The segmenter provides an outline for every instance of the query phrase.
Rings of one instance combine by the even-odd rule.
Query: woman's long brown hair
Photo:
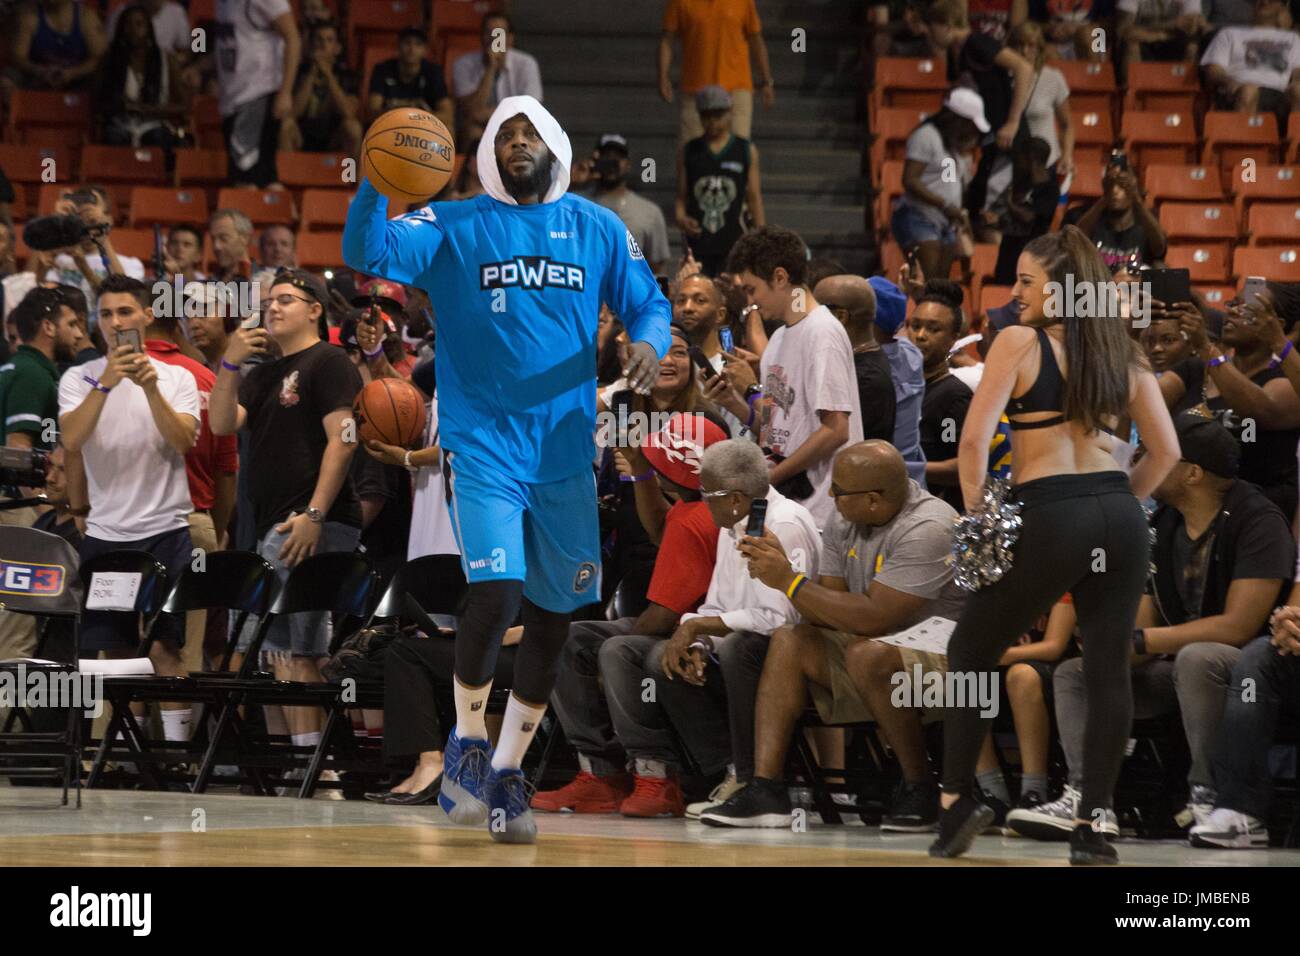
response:
[[[1126,415],[1129,402],[1132,370],[1143,365],[1139,350],[1129,335],[1126,322],[1120,314],[1083,316],[1076,315],[1072,303],[1066,303],[1065,314],[1060,319],[1064,328],[1064,347],[1068,370],[1064,385],[1063,415],[1094,431],[1107,425],[1106,419]],[[1099,308],[1111,298],[1103,294],[1113,280],[1094,243],[1078,227],[1066,226],[1063,230],[1038,237],[1027,244],[1023,250],[1041,265],[1051,281],[1059,283],[1063,293],[1070,275],[1076,290],[1086,283],[1093,283],[1094,299]]]

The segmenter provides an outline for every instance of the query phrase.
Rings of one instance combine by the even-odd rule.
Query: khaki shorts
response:
[[[861,723],[874,720],[872,713],[861,697],[847,669],[846,652],[849,647],[868,639],[860,635],[825,629],[817,629],[823,642],[830,687],[809,683],[811,696],[821,718],[827,724]],[[947,665],[946,656],[906,649],[899,649],[903,665],[903,672],[910,684],[919,664],[922,675],[931,672],[946,673]]]

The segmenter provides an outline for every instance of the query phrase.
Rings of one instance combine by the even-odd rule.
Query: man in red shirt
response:
[[[156,309],[146,332],[145,348],[148,355],[162,362],[184,368],[194,376],[200,399],[200,423],[196,443],[185,457],[186,471],[193,508],[189,518],[193,546],[202,554],[223,549],[227,528],[234,509],[238,463],[238,444],[235,436],[217,436],[211,430],[208,419],[209,396],[215,383],[215,374],[200,362],[181,353],[182,336],[178,318],[161,315]],[[182,649],[182,659],[187,671],[202,671],[206,612],[198,611],[187,614],[185,643]]]
[[[574,622],[563,650],[559,677],[551,700],[569,741],[577,748],[581,772],[562,789],[535,794],[532,809],[551,812],[620,813],[630,816],[682,815],[683,806],[645,806],[633,796],[627,756],[615,736],[606,695],[641,694],[641,687],[613,688],[606,680],[602,690],[599,651],[606,638],[636,633],[665,639],[673,633],[682,614],[695,610],[706,595],[715,562],[719,530],[700,496],[700,459],[705,448],[728,437],[722,428],[702,416],[674,413],[661,430],[648,436],[639,451],[633,447],[619,452],[621,480],[636,482],[638,514],[649,535],[659,548],[647,594],[649,603],[642,615],[611,621]],[[670,508],[664,494],[676,499]]]

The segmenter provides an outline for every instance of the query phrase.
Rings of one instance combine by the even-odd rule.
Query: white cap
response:
[[[980,133],[988,133],[991,127],[985,116],[983,100],[979,93],[972,89],[965,87],[956,87],[951,90],[944,104],[946,108],[957,114],[974,122]]]

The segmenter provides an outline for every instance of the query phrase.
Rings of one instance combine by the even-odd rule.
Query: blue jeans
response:
[[[1266,819],[1273,788],[1269,764],[1269,753],[1275,738],[1280,714],[1285,705],[1293,715],[1300,707],[1300,658],[1280,655],[1267,637],[1260,637],[1244,647],[1233,669],[1226,695],[1226,704],[1214,746],[1213,774],[1217,790],[1216,805],[1261,819]]]
[[[323,612],[309,612],[278,617],[272,622],[263,645],[263,651],[291,651],[294,656],[307,657],[327,656],[331,637],[331,623],[328,614]],[[356,550],[361,529],[336,522],[324,522],[315,554],[341,552],[350,553]],[[279,553],[289,535],[271,529],[258,544],[258,554],[275,568],[281,587],[287,580],[291,569],[280,560]],[[258,619],[250,615],[241,634],[238,647],[241,652],[246,652],[252,641]]]

